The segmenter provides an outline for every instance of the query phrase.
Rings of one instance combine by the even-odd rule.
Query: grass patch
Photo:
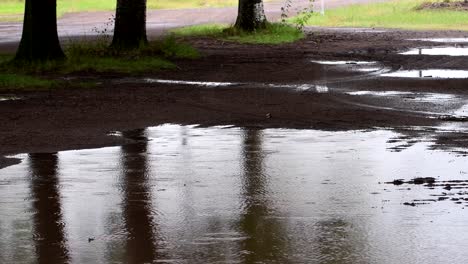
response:
[[[395,0],[390,2],[366,4],[357,4],[335,9],[327,10],[324,16],[317,14],[313,14],[306,24],[312,26],[343,27],[370,27],[406,29],[427,30],[431,29],[436,30],[468,30],[468,12],[449,10],[417,10],[417,7],[428,0]],[[304,18],[299,16],[289,20],[296,23]],[[431,1],[435,3],[441,1]]]
[[[0,73],[0,90],[4,90],[19,89],[23,90],[36,89],[49,89],[54,87],[58,85],[58,82],[53,80],[48,80],[32,76],[22,74]]]
[[[12,62],[13,55],[0,55],[0,89],[10,88],[15,89],[28,87],[33,88],[55,87],[62,82],[44,79],[37,76],[44,75],[54,76],[57,75],[65,75],[73,73],[118,73],[129,74],[149,72],[162,69],[171,69],[177,66],[169,60],[176,58],[181,58],[194,59],[200,56],[197,50],[189,45],[179,42],[173,36],[157,42],[152,42],[135,50],[122,52],[108,48],[108,42],[94,42],[72,43],[65,47],[65,52],[68,58],[63,61],[53,61],[29,63],[18,63]],[[90,85],[77,83],[74,87],[86,87]]]
[[[205,36],[212,37],[234,42],[256,44],[272,44],[291,43],[304,38],[304,34],[301,30],[289,25],[280,23],[270,23],[263,29],[252,32],[241,31],[227,25],[211,24],[199,25],[186,27],[173,30],[173,33],[177,36]]]
[[[100,11],[111,10],[115,10],[116,6],[116,0],[57,0],[57,13],[59,17],[66,13],[75,12]],[[173,9],[190,8],[234,6],[238,3],[238,0],[173,0],[169,1],[153,0],[147,0],[147,9]],[[25,1],[11,0],[0,0],[0,21],[17,21],[23,19],[22,15],[24,11],[24,5]]]

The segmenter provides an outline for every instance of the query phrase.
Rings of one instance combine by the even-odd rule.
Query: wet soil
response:
[[[439,115],[446,114],[458,107],[463,106],[468,95],[466,79],[400,78],[380,77],[375,71],[361,72],[331,65],[320,65],[311,61],[324,60],[353,60],[376,61],[384,72],[400,70],[437,69],[468,70],[468,60],[464,57],[422,55],[413,57],[397,53],[419,47],[441,46],[441,43],[408,39],[445,38],[462,38],[468,36],[468,32],[446,31],[411,31],[360,29],[326,29],[310,28],[307,38],[296,43],[278,46],[262,45],[244,45],[205,38],[185,39],[201,51],[203,58],[196,60],[177,60],[178,70],[158,71],[138,76],[123,76],[115,74],[81,74],[71,77],[91,79],[100,83],[96,88],[70,89],[65,88],[44,92],[7,92],[23,100],[0,101],[0,146],[0,155],[20,153],[49,152],[71,149],[91,148],[123,144],[130,141],[106,135],[110,132],[153,126],[166,123],[211,125],[233,125],[243,127],[276,128],[309,128],[330,130],[370,129],[381,127],[402,130],[408,127],[424,127],[416,132],[411,128],[404,133],[417,137],[422,134],[435,133],[434,128],[449,120],[438,119]],[[388,97],[370,96],[354,96],[340,91],[406,91],[416,93],[436,93],[453,95],[458,99],[454,101],[419,101],[407,96]],[[468,146],[468,138],[464,132],[453,132],[436,133],[436,147],[458,148]],[[178,84],[148,83],[142,81],[141,77],[163,79],[220,82],[237,82],[242,84],[223,87],[208,87]],[[320,93],[312,89],[298,89],[302,84],[327,86],[327,92]],[[4,160],[0,160],[0,167],[7,165]],[[287,85],[297,84],[295,89]]]

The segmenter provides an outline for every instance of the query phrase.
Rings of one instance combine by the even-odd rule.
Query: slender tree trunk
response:
[[[26,0],[22,36],[20,44],[16,54],[15,60],[20,61],[40,61],[61,59],[66,58],[60,46],[57,29],[56,0]]]
[[[238,13],[236,22],[235,27],[246,31],[253,31],[257,29],[265,27],[267,20],[265,15],[263,1],[261,0],[239,0]]]
[[[146,25],[146,0],[117,0],[116,16],[113,40],[111,46],[117,49],[131,49],[136,48],[143,44],[147,44]]]

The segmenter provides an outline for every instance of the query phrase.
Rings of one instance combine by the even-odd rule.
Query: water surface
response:
[[[360,131],[338,132],[273,129],[262,130],[225,127],[197,128],[190,126],[165,125],[157,127],[111,134],[136,140],[135,144],[97,149],[21,155],[23,163],[0,170],[0,263],[243,263],[462,263],[467,259],[468,212],[463,205],[447,200],[409,207],[403,203],[431,197],[446,192],[456,194],[464,190],[450,191],[422,186],[396,186],[382,183],[401,178],[407,180],[417,177],[433,177],[438,180],[468,179],[468,166],[465,158],[449,152],[430,150],[431,137],[416,139],[391,131]]]

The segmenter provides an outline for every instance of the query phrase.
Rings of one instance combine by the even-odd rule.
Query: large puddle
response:
[[[113,134],[139,141],[126,146],[45,154],[19,155],[25,160],[20,164],[0,170],[0,263],[61,263],[65,260],[74,263],[439,263],[443,262],[464,263],[467,257],[468,210],[464,210],[465,203],[465,188],[447,190],[445,181],[468,180],[468,166],[465,158],[446,152],[429,150],[431,139],[415,140],[391,131],[366,131],[335,132],[278,129],[256,130],[225,127],[197,128],[190,126],[166,125],[157,127]],[[420,177],[424,180],[411,180]]]
[[[444,47],[424,48],[420,48],[412,49],[408,51],[400,53],[398,54],[407,55],[435,55],[456,56],[468,56],[468,48],[463,46],[459,46],[461,47]]]
[[[440,43],[468,43],[468,38],[422,38],[418,39],[411,39],[409,40],[420,41],[424,41]]]

